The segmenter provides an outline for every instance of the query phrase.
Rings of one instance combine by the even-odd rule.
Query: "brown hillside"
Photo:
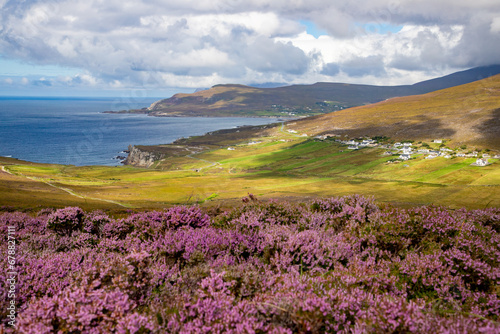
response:
[[[352,108],[288,123],[289,128],[313,135],[328,133],[352,137],[365,136],[387,136],[397,140],[414,140],[429,141],[435,139],[448,139],[449,146],[459,146],[465,144],[470,146],[500,150],[500,74],[489,78],[463,85],[420,95],[395,98],[371,105]]]
[[[217,85],[208,90],[204,90],[190,94],[182,93],[176,94],[170,98],[156,102],[151,111],[151,115],[160,116],[165,115],[197,115],[201,114],[206,116],[213,115],[218,115],[216,111],[237,110],[244,109],[246,106],[247,94],[259,94],[263,91],[257,88],[240,85]]]

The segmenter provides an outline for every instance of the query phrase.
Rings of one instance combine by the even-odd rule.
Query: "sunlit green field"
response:
[[[89,209],[109,209],[118,210],[165,207],[177,204],[230,205],[251,192],[259,198],[285,198],[299,201],[320,196],[335,196],[355,193],[373,196],[378,202],[387,202],[399,205],[431,204],[459,207],[481,208],[491,206],[500,206],[500,162],[490,158],[491,165],[483,167],[470,166],[474,158],[437,158],[430,160],[418,155],[410,161],[397,163],[388,163],[395,156],[383,156],[384,149],[372,148],[350,151],[343,146],[332,141],[322,141],[291,135],[282,131],[277,131],[271,136],[255,139],[258,144],[250,144],[246,141],[232,145],[233,151],[225,147],[187,156],[168,158],[155,164],[154,169],[144,169],[125,166],[116,167],[94,166],[80,167],[29,163],[7,158],[0,158],[0,164],[4,169],[0,174],[0,207],[25,208],[76,205]]]

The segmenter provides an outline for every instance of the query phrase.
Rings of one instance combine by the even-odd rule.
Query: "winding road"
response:
[[[6,167],[2,165],[1,167],[0,165],[0,169],[4,172],[8,174],[13,175],[12,173],[5,168]]]

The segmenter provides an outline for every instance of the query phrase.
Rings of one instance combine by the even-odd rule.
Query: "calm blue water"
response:
[[[120,160],[112,159],[119,155],[126,156],[122,151],[127,149],[129,144],[144,145],[167,144],[179,138],[202,134],[219,129],[230,128],[241,125],[257,125],[275,122],[275,119],[244,118],[185,118],[151,117],[144,115],[116,114],[103,114],[102,111],[140,108],[148,106],[159,98],[140,99],[131,101],[118,98],[75,99],[33,98],[14,98],[0,97],[0,156],[11,156],[19,159],[36,162],[80,165],[118,165]]]

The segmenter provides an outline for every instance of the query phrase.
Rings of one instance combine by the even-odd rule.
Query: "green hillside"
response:
[[[54,206],[78,205],[87,209],[102,208],[121,210],[128,208],[155,208],[180,204],[190,204],[197,203],[210,206],[232,206],[250,192],[261,198],[282,198],[298,202],[313,198],[344,195],[356,193],[374,197],[377,202],[406,206],[432,204],[459,207],[481,208],[500,205],[500,171],[498,159],[489,159],[490,165],[483,167],[471,166],[476,158],[426,159],[423,154],[417,154],[410,161],[396,163],[397,155],[386,156],[381,148],[367,148],[351,151],[339,143],[291,136],[287,131],[273,133],[268,136],[255,138],[256,144],[241,142],[229,150],[225,147],[208,150],[203,153],[165,158],[152,168],[90,166],[84,167],[32,164],[20,161],[0,161],[9,174],[0,171],[0,206],[35,208],[39,205]]]

